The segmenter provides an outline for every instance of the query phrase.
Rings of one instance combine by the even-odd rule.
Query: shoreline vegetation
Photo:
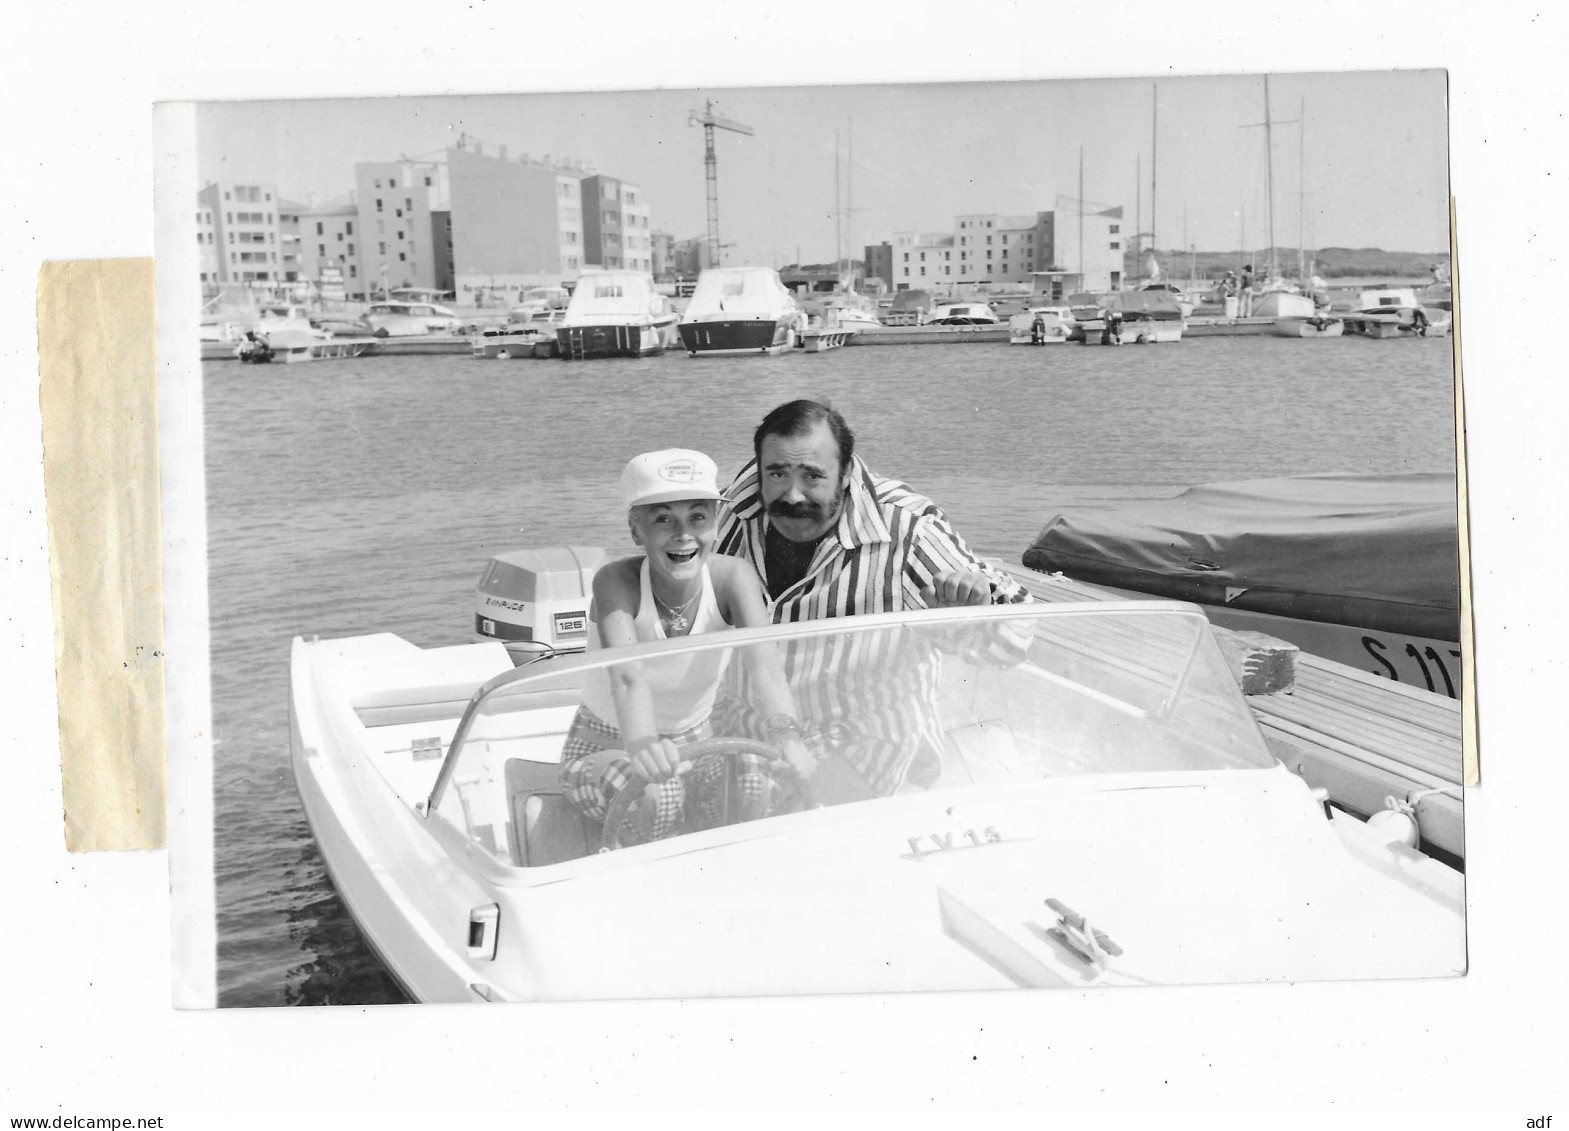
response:
[[[1326,247],[1310,250],[1309,273],[1325,279],[1432,278],[1435,265],[1448,265],[1449,252],[1407,252],[1368,248]],[[1184,251],[1167,249],[1153,252],[1167,277],[1218,279],[1228,271],[1238,271],[1240,264],[1251,264],[1258,273],[1270,262],[1270,249],[1249,252],[1225,251]],[[1299,251],[1294,247],[1275,247],[1273,256],[1282,275],[1295,278]],[[1140,278],[1147,273],[1149,251],[1136,252],[1130,251],[1124,255],[1125,278]]]

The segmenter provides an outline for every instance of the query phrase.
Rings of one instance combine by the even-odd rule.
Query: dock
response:
[[[460,355],[472,355],[474,338],[448,335],[432,335],[416,337],[356,338],[334,338],[322,339],[322,344],[350,343],[358,350],[351,355],[358,357],[455,354]],[[202,361],[238,360],[235,342],[205,342],[201,343],[201,357]]]
[[[1189,338],[1208,337],[1260,336],[1272,334],[1275,321],[1274,317],[1260,318],[1251,317],[1241,318],[1228,318],[1221,316],[1190,316],[1185,323],[1184,336]]]
[[[1411,807],[1422,835],[1422,849],[1459,866],[1464,859],[1461,716],[1460,701],[1419,690],[1273,641],[1285,660],[1268,679],[1257,679],[1258,666],[1238,665],[1236,657],[1261,655],[1262,633],[1237,633],[1215,625],[1214,633],[1232,662],[1247,701],[1273,754],[1312,786],[1326,790],[1332,804],[1363,818],[1386,808],[1388,797]],[[990,558],[989,563],[1016,577],[1039,601],[1121,600],[1126,598],[1058,574],[1046,574]]]
[[[942,326],[884,327],[880,329],[859,329],[847,344],[851,346],[936,344],[1009,343],[1011,331],[1006,322],[993,326]]]

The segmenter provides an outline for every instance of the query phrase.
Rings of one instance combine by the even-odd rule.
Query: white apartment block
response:
[[[896,232],[892,241],[895,289],[918,289],[986,285],[1029,285],[1031,272],[1058,268],[1082,276],[1084,289],[1109,290],[1120,288],[1122,272],[1121,208],[1084,214],[1082,228],[1082,258],[1080,252],[1080,215],[1061,211],[1038,212],[1032,215],[968,214],[956,216],[951,233]]]
[[[244,184],[232,182],[214,182],[197,193],[197,235],[201,250],[199,271],[204,294],[215,295],[225,284],[247,284],[264,290],[281,281],[278,206],[274,187],[269,184]]]

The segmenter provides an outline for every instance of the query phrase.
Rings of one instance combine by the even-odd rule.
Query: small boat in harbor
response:
[[[288,364],[359,357],[376,342],[369,338],[356,339],[330,336],[317,331],[306,331],[285,329],[264,333],[251,332],[236,348],[235,355],[243,362],[256,364],[267,363],[281,363]]]
[[[1185,326],[1180,305],[1170,292],[1162,290],[1118,291],[1101,294],[1076,293],[1068,301],[1075,323],[1069,339],[1084,344],[1118,345],[1130,343],[1144,344],[1180,342]]]
[[[639,357],[661,353],[678,342],[677,316],[665,296],[657,291],[651,274],[644,272],[590,268],[581,273],[567,309],[556,330],[558,357],[572,360],[617,357]]]
[[[1024,564],[1119,592],[1197,602],[1218,626],[1264,632],[1322,657],[1439,695],[1457,698],[1461,688],[1458,517],[1454,477],[1442,474],[1318,475],[1201,485],[1168,499],[1065,508],[1050,519],[1023,556]]]
[[[453,309],[431,302],[421,302],[390,300],[374,302],[370,305],[364,317],[375,337],[412,337],[441,334],[454,335],[461,330],[463,322]]]
[[[929,317],[935,305],[931,295],[925,290],[917,289],[909,289],[896,292],[882,318],[883,324],[891,327],[914,326],[923,324]]]
[[[683,346],[691,356],[710,355],[761,354],[775,356],[793,349],[806,327],[806,317],[774,269],[759,267],[722,267],[703,270],[677,327]]]
[[[1451,332],[1452,316],[1448,311],[1428,309],[1419,302],[1415,289],[1410,287],[1386,287],[1362,291],[1352,308],[1342,314],[1348,333],[1379,339],[1442,336]]]
[[[1074,320],[1071,308],[1066,305],[1034,306],[1009,318],[1010,344],[1038,345],[1055,344],[1067,342],[1074,328]]]
[[[501,360],[527,358],[554,357],[557,349],[556,330],[566,314],[562,308],[541,307],[530,310],[514,309],[507,323],[485,329],[473,340],[472,353],[474,357]]]
[[[1346,325],[1341,318],[1332,316],[1325,312],[1316,312],[1308,316],[1296,315],[1275,317],[1272,333],[1276,336],[1291,338],[1329,338],[1342,336]]]
[[[521,667],[498,641],[424,649],[391,634],[293,641],[290,668],[290,755],[301,803],[333,884],[369,945],[415,1001],[472,1002],[1103,986],[1457,975],[1466,968],[1462,875],[1339,809],[1272,754],[1201,613],[1173,602],[1088,602],[913,611],[800,621],[581,654],[581,612],[562,610],[577,641],[564,651],[537,639]],[[660,839],[629,821],[619,798],[602,822],[583,817],[560,784],[564,745],[587,682],[632,669],[679,685],[680,674],[776,661],[811,683],[798,724],[825,767],[803,783],[743,720],[756,710],[754,680],[723,680],[721,736],[685,750],[714,768]],[[941,755],[891,788],[853,788],[825,770],[852,749],[856,720],[811,711],[847,712],[872,679],[885,685],[893,717],[929,720]],[[734,770],[743,754],[769,767],[761,802]],[[635,924],[641,963],[624,961],[628,924]],[[534,602],[519,598],[504,615],[527,622]],[[532,593],[555,593],[551,578],[530,578]]]
[[[988,303],[977,301],[963,301],[946,303],[938,305],[926,321],[926,325],[955,326],[995,326],[1001,321]]]
[[[824,301],[821,326],[855,331],[881,328],[883,325],[876,302],[871,298],[856,291],[844,287],[834,292]]]

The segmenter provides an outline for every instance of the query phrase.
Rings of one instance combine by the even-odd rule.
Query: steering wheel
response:
[[[765,816],[800,810],[813,807],[809,785],[772,745],[751,739],[738,737],[714,737],[686,745],[681,749],[682,761],[677,770],[679,776],[690,771],[698,760],[716,755],[732,760],[747,754],[762,759],[770,776],[783,771],[786,777],[782,799]],[[621,827],[633,804],[643,796],[642,779],[634,774],[633,782],[620,792],[608,807],[603,823],[599,852],[607,852],[623,847]]]

